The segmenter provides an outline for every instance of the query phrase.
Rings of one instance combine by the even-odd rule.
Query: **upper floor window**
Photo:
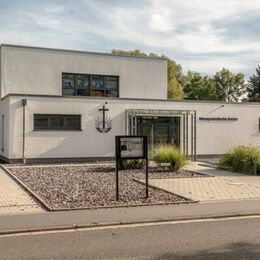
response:
[[[117,76],[92,75],[88,74],[80,74],[66,73],[62,73],[62,91],[63,95],[78,96],[89,96],[112,97],[119,97],[119,77]]]

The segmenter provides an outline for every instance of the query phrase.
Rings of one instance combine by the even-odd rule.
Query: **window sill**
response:
[[[109,98],[114,99],[119,99],[119,96],[89,96],[73,95],[66,95],[62,94],[62,97],[75,98],[91,98],[104,99],[106,98],[111,99]]]

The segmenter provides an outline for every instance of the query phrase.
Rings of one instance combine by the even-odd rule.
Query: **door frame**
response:
[[[176,139],[177,139],[178,144],[174,144],[179,148],[181,148],[181,117],[179,116],[167,116],[154,117],[149,120],[149,117],[147,122],[141,123],[139,122],[140,118],[145,118],[145,116],[137,116],[137,124],[136,126],[137,130],[137,134],[140,134],[140,126],[142,125],[148,127],[150,127],[151,145],[153,148],[157,143],[157,129],[160,127],[166,127],[167,129],[167,143],[174,145],[171,142],[171,140],[175,134],[178,135]],[[170,120],[167,122],[163,122],[157,121],[155,120],[159,118],[167,118]],[[174,127],[174,125],[178,127],[177,131],[176,133],[172,132],[174,131],[173,125]],[[173,120],[174,118],[178,118],[178,121],[176,125],[174,121]]]
[[[181,134],[180,143],[180,149],[186,157],[190,157],[191,161],[197,161],[197,110],[175,110],[141,109],[125,109],[125,135],[137,135],[137,116],[146,117],[173,117],[177,116],[181,117],[180,124],[180,136]]]

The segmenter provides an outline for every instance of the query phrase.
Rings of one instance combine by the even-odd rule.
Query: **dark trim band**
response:
[[[157,102],[155,101],[159,102],[180,103],[204,103],[219,104],[244,105],[259,105],[260,107],[260,102],[227,102],[223,101],[223,102],[219,101],[201,100],[177,100],[157,99],[151,99],[133,98],[129,98],[111,97],[105,98],[107,97],[87,96],[72,96],[52,95],[46,95],[30,94],[26,94],[10,93],[1,98],[1,100],[4,100],[9,97],[25,97],[23,98],[30,97],[51,98],[68,98],[73,99],[71,98],[78,99],[91,99],[95,100],[95,99],[103,101],[112,100],[122,100],[137,101],[152,102],[150,101]]]

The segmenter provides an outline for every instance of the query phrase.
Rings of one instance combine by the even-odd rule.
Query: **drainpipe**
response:
[[[23,115],[23,133],[22,146],[22,150],[23,164],[26,164],[25,151],[25,108],[27,104],[27,99],[22,99]]]

